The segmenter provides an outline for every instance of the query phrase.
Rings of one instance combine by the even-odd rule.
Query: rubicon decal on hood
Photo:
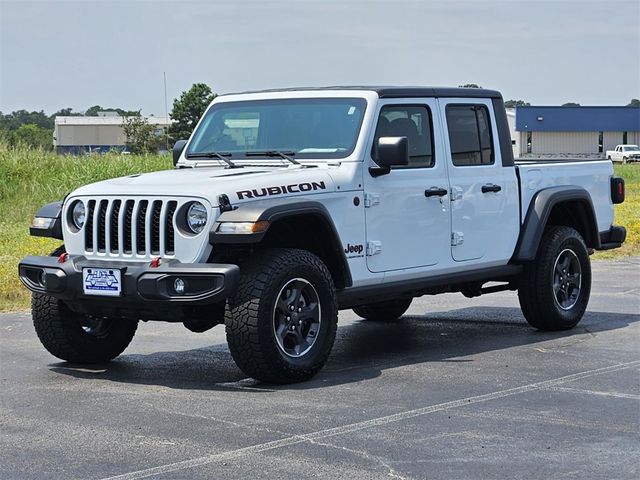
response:
[[[310,182],[278,186],[274,186],[257,189],[248,190],[244,190],[236,192],[239,200],[247,198],[256,198],[268,196],[280,195],[290,193],[296,193],[320,190],[325,190],[326,188],[324,180],[319,182]]]

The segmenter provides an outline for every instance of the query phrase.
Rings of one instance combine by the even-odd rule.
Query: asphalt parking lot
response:
[[[371,323],[358,320],[351,312],[341,312],[337,341],[326,368],[311,382],[275,388],[246,379],[230,358],[221,326],[203,334],[190,333],[180,325],[142,324],[130,348],[113,363],[87,368],[57,361],[40,347],[27,313],[0,315],[0,479],[119,479],[374,478],[437,479],[540,478],[639,479],[640,434],[640,258],[620,262],[595,262],[594,283],[589,310],[580,325],[570,332],[544,333],[530,329],[521,316],[515,294],[506,292],[469,300],[456,293],[414,300],[411,310],[398,323]]]

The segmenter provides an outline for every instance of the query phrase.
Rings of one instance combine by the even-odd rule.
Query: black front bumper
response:
[[[156,267],[148,262],[124,262],[88,259],[83,256],[67,256],[60,257],[28,256],[19,263],[19,275],[22,282],[32,292],[50,295],[62,300],[74,310],[97,315],[111,315],[136,318],[181,321],[193,315],[194,311],[211,304],[221,302],[234,293],[239,275],[239,266],[230,264],[187,264],[174,260],[165,260]],[[121,271],[121,291],[119,296],[105,296],[86,294],[83,285],[83,272],[84,268],[97,268]],[[175,288],[175,282],[179,277],[184,285],[184,292],[178,293]]]

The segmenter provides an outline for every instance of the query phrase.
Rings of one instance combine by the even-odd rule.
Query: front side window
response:
[[[194,134],[187,153],[187,159],[189,155],[213,152],[230,154],[231,158],[244,158],[247,153],[276,151],[293,153],[297,159],[314,158],[345,158],[354,151],[367,102],[361,98],[321,98],[319,99],[291,99],[227,102],[216,104],[208,111]]]
[[[451,104],[446,106],[446,115],[452,161],[455,166],[489,165],[494,163],[495,157],[493,146],[491,126],[488,108],[483,105],[459,105]]]
[[[376,160],[376,147],[380,137],[407,137],[409,152],[409,164],[405,166],[396,166],[392,168],[407,168],[430,167],[434,166],[432,123],[430,110],[425,106],[401,105],[387,105],[381,109],[377,124],[372,151],[372,158]]]

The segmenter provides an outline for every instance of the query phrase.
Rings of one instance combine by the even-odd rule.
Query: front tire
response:
[[[336,336],[338,310],[333,280],[326,266],[317,256],[303,250],[293,249],[268,249],[260,252],[241,264],[241,274],[236,294],[228,300],[225,322],[228,345],[233,358],[240,369],[248,376],[267,383],[284,384],[300,382],[312,378],[324,365],[332,348]]]
[[[363,305],[361,305],[353,308],[354,313],[366,320],[379,322],[382,321],[392,321],[396,320],[404,314],[408,309],[412,302],[413,298],[405,298]]]
[[[74,363],[80,363],[89,364],[106,362],[120,355],[130,343],[136,331],[138,322],[133,320],[92,317],[71,311],[62,301],[50,296],[34,293],[32,297],[32,317],[35,330],[40,341],[47,351],[58,358]]]
[[[564,226],[552,226],[545,233],[541,241],[535,261],[525,264],[518,291],[518,295],[522,311],[529,324],[541,330],[553,331],[570,329],[579,323],[586,309],[589,300],[591,284],[591,268],[587,248],[579,232],[572,228]]]

